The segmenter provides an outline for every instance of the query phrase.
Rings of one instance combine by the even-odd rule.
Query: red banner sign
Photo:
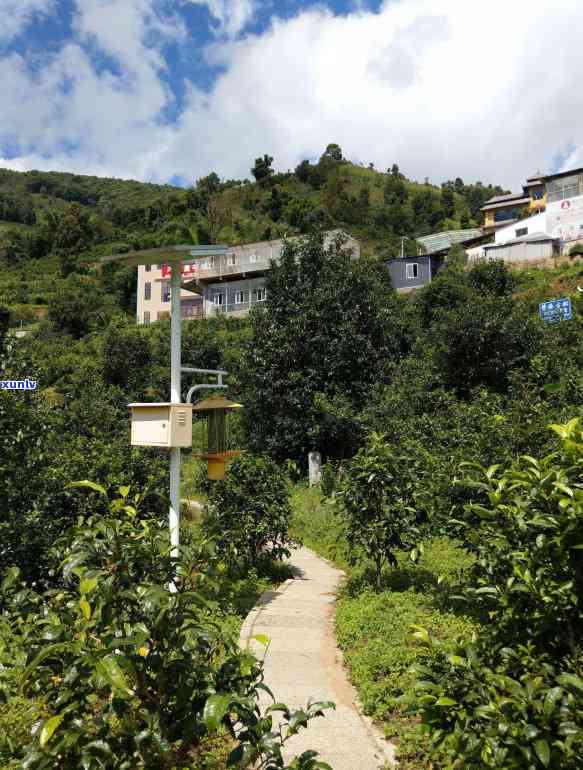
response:
[[[181,264],[181,275],[184,277],[194,277],[198,272],[199,266],[195,263],[189,263],[185,264]],[[162,278],[166,278],[171,276],[171,266],[167,264],[163,264],[161,268]]]

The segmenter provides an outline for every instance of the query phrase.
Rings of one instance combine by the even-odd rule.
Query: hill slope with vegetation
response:
[[[322,232],[286,243],[281,262],[267,275],[267,299],[245,319],[214,318],[183,323],[182,354],[191,366],[229,371],[230,396],[243,404],[230,435],[245,454],[231,466],[227,482],[210,487],[208,512],[199,523],[182,519],[183,566],[168,561],[167,520],[168,454],[130,445],[127,403],[168,399],[170,322],[139,326],[123,312],[124,274],[91,273],[89,257],[114,244],[94,244],[79,254],[74,245],[36,260],[54,260],[55,286],[46,317],[30,335],[17,339],[0,324],[0,366],[7,379],[35,378],[36,392],[0,390],[0,767],[40,770],[58,763],[67,770],[129,767],[198,769],[224,767],[226,753],[238,767],[280,747],[255,709],[262,670],[236,650],[236,626],[275,567],[262,559],[288,547],[288,533],[349,569],[336,618],[338,641],[365,708],[399,744],[399,760],[406,770],[542,770],[579,770],[583,762],[582,550],[583,440],[577,420],[583,406],[583,331],[580,264],[513,273],[502,263],[484,263],[466,271],[452,258],[432,283],[409,298],[394,293],[382,265],[366,259],[354,262],[338,242],[324,249]],[[538,301],[571,293],[574,318],[562,324],[544,324],[538,317]],[[323,498],[305,488],[306,454],[316,448],[325,456]],[[184,452],[183,478],[195,492],[203,486],[191,453]],[[260,173],[254,195],[273,195]],[[169,595],[167,584],[178,579],[181,592]],[[287,495],[294,488],[293,530]],[[289,715],[299,729],[305,718]]]
[[[60,281],[75,273],[92,277],[96,286],[105,290],[124,311],[132,310],[135,270],[112,268],[104,275],[96,276],[95,264],[104,254],[175,243],[246,243],[308,232],[314,225],[326,228],[343,227],[362,241],[364,255],[388,256],[400,253],[402,242],[408,254],[417,248],[413,238],[436,231],[474,226],[481,222],[480,208],[486,199],[502,190],[482,183],[466,184],[459,178],[438,185],[409,181],[396,164],[384,172],[345,161],[340,146],[330,143],[316,164],[304,159],[293,172],[275,173],[271,156],[257,158],[251,170],[254,180],[222,180],[213,172],[187,188],[53,172],[0,170],[0,256],[3,278],[0,288],[0,305],[10,306],[14,319],[33,320],[37,307],[45,304],[58,293]]]

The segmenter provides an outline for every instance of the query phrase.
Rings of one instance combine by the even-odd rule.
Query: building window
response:
[[[544,195],[544,193],[543,189],[536,189],[532,191],[532,198],[535,200],[542,200]]]
[[[249,263],[251,264],[255,264],[257,261],[257,254],[255,253],[253,253],[249,255]]]
[[[233,266],[237,265],[238,261],[238,259],[237,254],[231,253],[233,254],[229,254],[227,258],[227,262],[228,266]]]
[[[418,278],[418,267],[419,267],[418,263],[410,263],[406,265],[406,278],[409,280]]]
[[[238,291],[236,292],[235,293],[235,298],[234,300],[235,304],[243,304],[245,301],[245,292],[243,291]]]
[[[528,234],[528,227],[522,227],[524,228],[519,228],[515,230],[515,236],[518,238],[524,236]]]
[[[263,287],[260,288],[258,288],[253,291],[253,299],[256,303],[257,302],[265,301],[266,297],[266,289]]]
[[[144,299],[146,300],[150,300],[151,298],[151,285],[150,281],[145,283],[144,292]]]
[[[151,265],[147,264],[149,265],[145,265],[145,270],[146,272],[150,272],[151,270]]]
[[[212,297],[212,301],[213,305],[218,306],[223,306],[225,303],[225,297],[224,293],[215,293]]]
[[[170,281],[163,281],[162,284],[162,301],[167,303],[170,299]]]
[[[170,317],[170,313],[167,311],[158,311],[157,315],[157,319],[158,321],[171,318]]]
[[[152,270],[156,271],[157,270],[157,266],[156,264],[152,264],[151,266]]]
[[[146,324],[150,324],[150,311],[145,311],[143,317],[143,323]]]
[[[519,218],[522,209],[515,208],[510,209],[501,209],[494,212],[494,222],[500,222]]]

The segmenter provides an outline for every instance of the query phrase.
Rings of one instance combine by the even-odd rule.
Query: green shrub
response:
[[[230,735],[234,746],[228,763],[243,766],[256,761],[274,768],[284,768],[280,750],[285,739],[272,722],[271,710],[259,711],[258,694],[263,685],[262,665],[249,653],[239,650],[237,639],[226,634],[213,617],[213,595],[222,566],[210,542],[181,547],[180,561],[170,559],[166,527],[139,514],[140,495],[131,497],[126,486],[110,504],[108,515],[83,518],[62,544],[62,582],[59,588],[39,595],[21,585],[17,569],[10,570],[2,586],[1,602],[2,616],[26,653],[26,667],[21,677],[23,694],[33,699],[42,697],[46,705],[42,720],[25,747],[24,767],[37,770],[58,766],[66,770],[132,770],[137,767],[153,770],[189,768],[210,738]],[[330,704],[317,703],[295,713],[278,703],[272,709],[283,713],[283,730],[292,735]],[[298,769],[311,770],[310,754],[297,760]],[[82,482],[105,497],[105,491],[96,484]]]
[[[209,495],[208,512],[205,521],[223,553],[231,553],[235,559],[242,559],[256,564],[261,557],[280,558],[289,554],[288,546],[292,544],[288,534],[291,516],[289,483],[285,474],[274,461],[266,457],[243,454],[231,463],[224,480],[215,483]]]
[[[420,516],[416,510],[416,491],[420,482],[420,468],[416,458],[398,454],[386,443],[383,436],[373,434],[370,445],[360,451],[347,466],[340,490],[336,497],[346,525],[347,540],[351,548],[360,550],[374,562],[377,589],[381,587],[382,569],[385,564],[397,565],[395,553],[397,549],[412,548],[419,535]]]
[[[462,641],[453,655],[426,634],[418,635],[428,650],[428,662],[420,669],[419,702],[436,744],[448,754],[452,767],[508,769],[561,768],[575,770],[583,765],[583,613],[580,606],[583,586],[583,433],[578,418],[566,424],[552,426],[562,439],[561,450],[540,460],[527,456],[502,471],[496,465],[465,480],[474,490],[475,500],[466,506],[466,537],[477,556],[472,580],[463,592],[468,605],[482,612],[484,626],[475,641]]]

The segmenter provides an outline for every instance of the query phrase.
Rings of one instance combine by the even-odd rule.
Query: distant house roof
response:
[[[566,176],[577,175],[583,174],[583,168],[579,167],[579,168],[572,169],[559,172],[553,174],[547,175],[543,177],[546,182]]]
[[[528,179],[523,187],[525,189],[529,187],[538,186],[543,184],[544,182],[544,178],[542,177],[533,177]]]
[[[423,247],[425,254],[429,255],[443,251],[449,250],[455,244],[463,244],[467,242],[475,240],[483,236],[483,232],[481,228],[472,228],[470,229],[446,231],[430,235],[417,238],[417,242]]]
[[[529,198],[525,196],[524,192],[522,191],[519,193],[512,193],[499,196],[495,196],[487,200],[481,210],[484,210],[514,202],[514,203],[523,202],[523,201],[528,202]]]
[[[558,240],[545,233],[540,232],[530,234],[501,243],[484,244],[484,250],[490,250],[496,248],[503,248],[507,246],[521,243],[548,242]]]

